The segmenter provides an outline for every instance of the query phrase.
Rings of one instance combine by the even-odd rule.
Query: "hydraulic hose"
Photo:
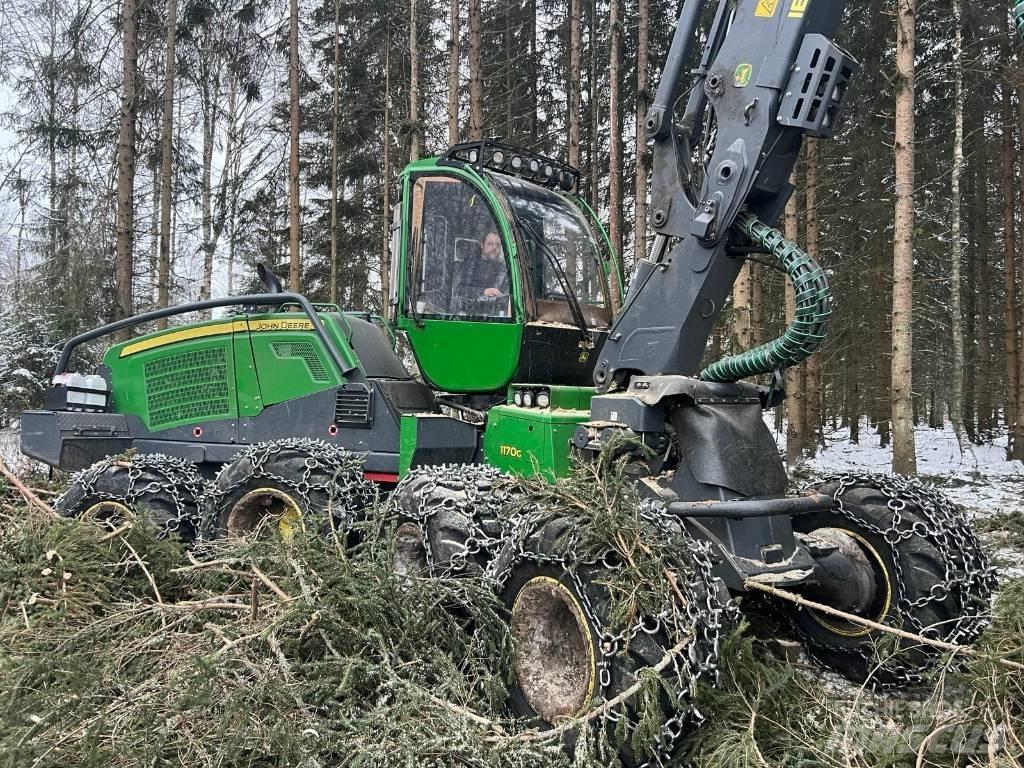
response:
[[[1024,39],[1024,0],[1016,0],[1013,11],[1018,31]]]
[[[798,246],[785,238],[781,232],[764,224],[753,214],[744,211],[733,225],[777,261],[794,286],[796,305],[795,318],[782,337],[738,355],[727,357],[705,368],[700,374],[701,379],[712,382],[729,383],[794,366],[813,355],[825,339],[828,320],[831,314],[832,297],[825,274],[819,264]]]

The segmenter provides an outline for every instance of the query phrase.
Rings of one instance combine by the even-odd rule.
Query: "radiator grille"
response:
[[[156,429],[178,422],[230,417],[232,414],[227,349],[222,346],[164,356],[144,363],[144,374],[150,427]]]
[[[297,358],[303,360],[313,380],[319,382],[329,381],[329,377],[324,365],[313,344],[309,342],[275,342],[271,345],[274,355],[281,359],[293,359]]]
[[[364,384],[352,384],[339,389],[337,393],[335,413],[335,424],[340,426],[361,427],[367,427],[372,426],[372,391]]]

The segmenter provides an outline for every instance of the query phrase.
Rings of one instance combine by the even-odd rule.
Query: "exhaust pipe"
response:
[[[264,285],[268,294],[279,294],[284,292],[281,282],[275,273],[261,261],[256,267],[258,276],[260,280]]]

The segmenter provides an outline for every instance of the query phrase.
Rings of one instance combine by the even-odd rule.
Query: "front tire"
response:
[[[624,767],[669,763],[678,753],[682,737],[693,730],[702,720],[690,702],[698,681],[715,681],[721,641],[734,620],[728,594],[721,581],[713,577],[707,546],[689,537],[680,527],[671,534],[678,541],[674,561],[667,568],[679,577],[658,614],[639,617],[630,626],[617,626],[609,581],[622,563],[613,549],[594,561],[580,562],[572,553],[577,532],[568,519],[554,519],[517,544],[515,553],[504,552],[492,565],[489,575],[496,582],[510,615],[511,628],[517,644],[510,704],[511,713],[546,731],[620,696],[646,677],[645,673],[669,657],[670,663],[658,673],[665,685],[649,696],[634,695],[612,708],[602,719],[625,725],[628,738],[616,739],[619,759]],[[661,725],[649,739],[637,735],[634,726],[653,715]],[[576,728],[563,734],[562,745],[570,751],[581,734]],[[657,713],[640,709],[655,706]]]
[[[820,486],[817,491],[834,499],[833,511],[794,518],[794,528],[802,534],[825,528],[838,529],[855,539],[875,571],[875,600],[861,615],[866,618],[933,639],[956,644],[971,644],[985,628],[995,577],[980,544],[959,507],[939,493],[917,481],[902,477],[845,475]],[[814,659],[856,682],[872,681],[888,687],[920,683],[924,673],[940,659],[939,650],[901,639],[898,645],[876,653],[881,632],[809,609],[788,606],[791,621]]]
[[[55,502],[56,511],[66,517],[91,520],[113,528],[143,516],[155,527],[158,538],[174,537],[186,543],[194,541],[198,533],[200,518],[206,495],[205,485],[194,464],[182,459],[152,454],[127,458],[109,457],[74,475],[65,491]]]

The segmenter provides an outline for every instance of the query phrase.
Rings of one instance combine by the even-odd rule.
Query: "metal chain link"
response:
[[[214,497],[209,507],[208,527],[211,531],[215,525],[219,502],[252,481],[253,477],[273,482],[292,491],[304,511],[328,511],[338,522],[348,522],[353,515],[372,504],[377,495],[376,486],[363,476],[363,457],[323,441],[306,438],[290,438],[255,444],[246,448],[220,470],[214,484]],[[286,476],[275,470],[278,457],[287,451],[306,455],[301,472]],[[243,461],[249,461],[250,469],[229,484],[222,484],[235,465]],[[321,510],[322,504],[315,495],[328,500],[327,507]]]
[[[74,503],[76,495],[85,500],[91,497],[122,504],[132,510],[143,495],[157,496],[170,502],[175,511],[158,529],[157,538],[162,539],[181,530],[186,524],[194,534],[198,532],[203,504],[207,491],[205,483],[192,463],[184,459],[158,454],[146,454],[128,458],[108,457],[73,475],[65,492],[55,500],[55,507],[61,510]],[[97,488],[98,481],[113,469],[124,469],[126,482],[122,493],[114,493]]]
[[[664,765],[672,756],[684,736],[704,720],[689,700],[699,680],[718,685],[718,663],[724,636],[738,619],[735,604],[721,602],[719,581],[712,576],[711,546],[690,536],[660,502],[641,500],[638,513],[655,535],[670,536],[680,544],[679,554],[692,567],[696,593],[704,593],[701,601],[682,602],[676,599],[658,615],[640,617],[632,626],[613,630],[593,604],[582,571],[611,571],[624,566],[612,549],[595,558],[581,558],[579,532],[569,529],[559,537],[558,553],[541,551],[536,545],[536,535],[551,519],[550,514],[531,501],[521,482],[497,469],[484,466],[444,465],[418,469],[403,482],[392,496],[392,514],[417,523],[431,572],[437,575],[465,575],[471,560],[483,569],[483,579],[499,592],[523,562],[559,567],[572,582],[577,599],[598,636],[600,655],[597,665],[599,694],[605,703],[612,698],[614,661],[640,633],[673,637],[693,636],[684,651],[674,656],[670,670],[676,681],[676,696],[650,760],[642,768]],[[440,513],[457,514],[465,528],[463,541],[445,540],[452,550],[443,561],[431,547],[430,520]],[[601,718],[613,726],[623,715],[623,705],[607,711]]]
[[[901,476],[847,473],[824,478],[808,487],[816,489],[834,483],[834,511],[858,528],[869,532],[887,543],[891,551],[897,592],[894,615],[903,622],[903,628],[923,636],[958,644],[971,644],[989,623],[989,597],[997,582],[995,569],[991,566],[961,507],[936,490],[914,479]],[[929,593],[912,601],[907,594],[900,554],[901,546],[912,537],[924,539],[939,552],[944,564],[943,579],[932,587]],[[886,499],[891,516],[884,528],[858,513],[854,505],[845,503],[844,495],[855,487],[879,491]],[[962,611],[953,624],[940,627],[924,626],[918,613],[930,604],[943,602],[953,595]],[[915,684],[923,680],[920,668],[897,657],[884,661],[883,669],[893,681],[882,685],[887,688]],[[859,650],[828,645],[829,651],[870,660],[872,650],[868,644]]]

